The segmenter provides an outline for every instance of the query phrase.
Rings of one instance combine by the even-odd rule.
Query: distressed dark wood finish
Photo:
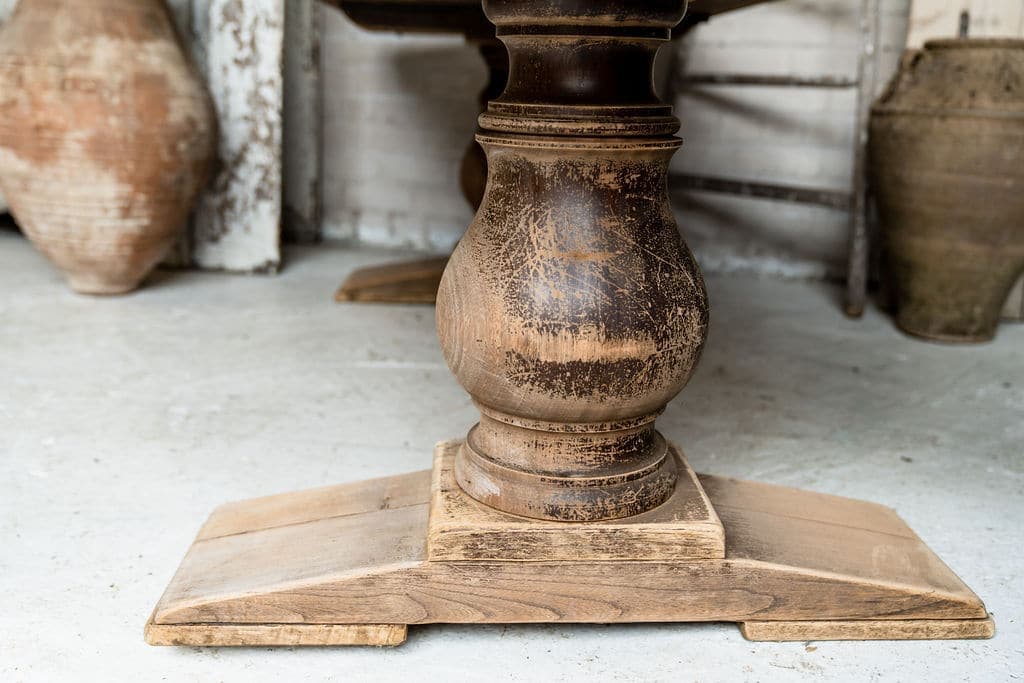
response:
[[[654,429],[655,418],[688,381],[705,340],[708,316],[706,293],[698,267],[679,235],[666,192],[668,162],[682,142],[674,136],[680,123],[654,92],[652,71],[655,54],[684,15],[684,2],[602,2],[484,2],[484,7],[509,51],[510,70],[507,90],[482,114],[479,141],[488,155],[489,183],[477,216],[451,258],[438,294],[437,318],[442,347],[454,373],[480,407],[482,416],[456,461],[456,476],[463,489],[477,500],[508,513],[548,520],[593,521],[639,514],[666,501],[678,475],[663,438]]]

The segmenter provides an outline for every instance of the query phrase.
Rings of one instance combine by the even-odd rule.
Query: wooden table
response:
[[[679,123],[654,92],[651,75],[655,53],[683,16],[683,0],[485,0],[484,6],[510,56],[508,85],[481,117],[479,140],[488,156],[490,179],[477,216],[451,258],[437,296],[438,331],[447,362],[482,414],[465,439],[438,444],[430,471],[231,504],[218,508],[204,526],[146,626],[149,643],[194,645],[397,644],[405,639],[408,625],[432,623],[735,621],[752,640],[971,638],[992,636],[993,625],[980,599],[887,507],[848,499],[694,473],[680,450],[654,428],[663,407],[684,387],[699,358],[708,330],[708,301],[700,272],[678,231],[668,200],[666,177]]]

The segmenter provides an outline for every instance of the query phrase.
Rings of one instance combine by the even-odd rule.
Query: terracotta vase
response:
[[[870,146],[872,182],[877,200],[889,281],[895,295],[898,325],[908,333],[936,340],[965,342],[989,340],[994,336],[1002,307],[1016,279],[1024,269],[1024,40],[975,39],[933,41],[906,55],[893,83],[872,109]]]
[[[216,125],[212,101],[178,41],[172,21],[162,0],[22,0],[0,34],[0,186],[19,225],[36,246],[66,275],[74,291],[93,294],[113,294],[131,291],[166,254],[185,226],[189,211],[207,177],[215,150]]]

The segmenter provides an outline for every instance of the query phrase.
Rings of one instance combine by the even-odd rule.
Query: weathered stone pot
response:
[[[212,101],[178,41],[169,13],[161,0],[21,0],[0,36],[0,186],[22,231],[64,273],[75,291],[93,294],[115,294],[133,290],[168,251],[184,227],[190,209],[208,173],[214,153],[216,126]]]
[[[931,41],[921,50],[908,52],[893,83],[872,109],[870,148],[872,183],[877,200],[889,281],[894,293],[899,326],[909,333],[936,340],[964,342],[984,341],[994,337],[1001,309],[1018,275],[1024,270],[1024,41],[993,39]]]

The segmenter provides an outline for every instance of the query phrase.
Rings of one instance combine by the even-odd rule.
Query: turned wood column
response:
[[[680,238],[667,195],[667,165],[682,141],[674,136],[680,124],[654,92],[652,70],[655,54],[684,15],[684,0],[485,0],[484,7],[510,57],[508,86],[481,117],[478,140],[487,154],[489,177],[482,204],[449,263],[438,294],[437,323],[443,349],[450,367],[482,412],[456,459],[456,479],[467,495],[502,511],[538,519],[584,521],[626,517],[664,503],[676,483],[676,466],[663,437],[654,429],[655,419],[690,378],[706,338],[708,310],[705,286],[692,254]]]

